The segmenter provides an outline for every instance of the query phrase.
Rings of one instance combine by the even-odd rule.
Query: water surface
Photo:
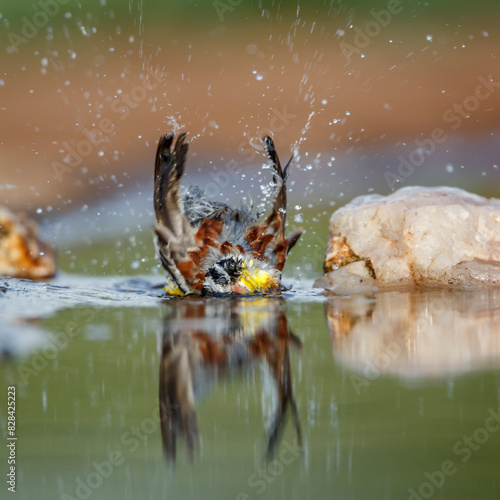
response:
[[[236,498],[389,498],[493,499],[499,497],[500,393],[500,294],[499,290],[390,292],[361,296],[325,296],[308,281],[296,282],[291,291],[275,297],[161,299],[161,277],[95,278],[65,274],[50,284],[2,278],[2,349],[4,356],[0,371],[5,384],[17,386],[18,490],[21,498]],[[1,427],[5,434],[6,416],[2,410]]]

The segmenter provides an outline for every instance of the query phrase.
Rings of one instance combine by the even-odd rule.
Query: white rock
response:
[[[433,188],[421,187],[405,187],[388,196],[372,195],[360,197],[333,213],[330,222],[330,238],[325,259],[326,276],[316,282],[316,286],[328,288],[341,293],[376,287],[419,285],[479,285],[500,286],[500,200],[484,198],[456,188],[442,187]]]

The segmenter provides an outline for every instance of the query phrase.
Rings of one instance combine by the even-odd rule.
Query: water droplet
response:
[[[257,45],[253,44],[248,44],[246,48],[246,52],[251,55],[255,54],[256,53],[258,49]]]

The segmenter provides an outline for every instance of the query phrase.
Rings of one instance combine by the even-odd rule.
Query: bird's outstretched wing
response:
[[[275,148],[273,140],[268,135],[263,138],[265,150],[273,170],[273,180],[276,186],[272,211],[266,220],[265,224],[268,228],[266,232],[274,235],[273,243],[268,250],[267,254],[272,263],[277,269],[282,270],[288,253],[298,240],[303,232],[302,228],[296,229],[287,237],[285,236],[286,224],[287,200],[287,193],[286,182],[289,169],[293,159],[293,154],[283,169]]]
[[[178,137],[173,147],[173,134],[166,134],[160,138],[156,155],[154,185],[154,206],[157,222],[155,229],[158,245],[158,252],[163,266],[169,272],[181,291],[185,293],[189,293],[189,287],[176,264],[186,258],[189,249],[196,247],[193,229],[184,214],[179,191],[181,179],[185,169],[185,160],[189,145],[185,142],[186,134],[182,133]]]
[[[293,154],[284,168],[282,168],[280,160],[275,148],[273,140],[268,135],[263,138],[266,152],[273,170],[273,181],[276,186],[276,190],[273,205],[273,210],[266,220],[266,224],[270,226],[276,226],[276,231],[285,236],[287,198],[286,181],[288,174],[288,170],[293,159]]]

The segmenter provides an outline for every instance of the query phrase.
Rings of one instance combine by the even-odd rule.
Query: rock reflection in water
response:
[[[391,374],[403,377],[444,376],[462,373],[500,364],[500,289],[484,289],[473,291],[460,290],[456,291],[433,290],[406,292],[388,292],[356,297],[330,297],[325,305],[328,325],[331,336],[334,357],[346,367],[363,376],[360,382],[373,380],[381,374]]]
[[[289,345],[300,349],[302,343],[290,330],[283,308],[283,301],[279,298],[180,298],[170,299],[167,303],[168,311],[164,321],[159,379],[159,396],[163,446],[167,461],[175,462],[177,436],[183,436],[188,454],[192,459],[199,435],[197,415],[195,404],[200,395],[208,393],[211,384],[220,376],[234,377],[260,359],[267,364],[277,391],[277,402],[271,424],[267,432],[266,456],[271,457],[278,447],[284,428],[287,416],[290,411],[300,444],[301,434],[298,412],[294,398],[290,366]]]

